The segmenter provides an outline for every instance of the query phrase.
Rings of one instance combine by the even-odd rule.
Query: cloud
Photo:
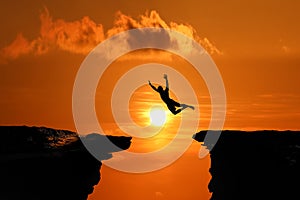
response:
[[[86,16],[79,20],[68,22],[62,19],[58,19],[54,20],[51,16],[47,8],[46,8],[41,12],[40,17],[41,25],[39,35],[38,37],[32,40],[27,39],[22,33],[19,33],[15,39],[7,46],[0,50],[0,60],[6,61],[18,58],[19,56],[28,54],[41,55],[46,53],[52,49],[58,49],[73,53],[86,55],[98,44],[102,41],[112,36],[124,31],[136,28],[153,27],[165,28],[178,31],[194,39],[199,43],[211,54],[222,54],[222,52],[207,39],[199,37],[195,29],[190,24],[179,24],[175,22],[170,22],[169,24],[160,17],[158,12],[154,10],[141,15],[136,19],[124,14],[119,11],[116,15],[113,27],[105,32],[102,24],[98,24],[87,16]]]
[[[88,17],[83,17],[81,20],[72,22],[66,22],[60,18],[54,22],[46,8],[45,11],[41,13],[40,17],[41,21],[40,38],[38,38],[37,45],[39,47],[44,45],[48,47],[55,45],[61,49],[69,52],[85,54],[89,52],[93,48],[100,42],[104,40],[104,36],[103,27],[101,24],[97,24]],[[44,53],[41,51],[37,53]]]
[[[19,33],[13,42],[9,45],[1,50],[1,56],[8,58],[14,59],[23,54],[27,54],[27,53],[32,51],[33,50],[33,46],[32,46],[31,42],[30,42],[24,37],[22,33]]]
[[[102,24],[97,24],[92,20],[88,17],[84,17],[80,20],[71,22],[67,22],[61,19],[53,20],[49,13],[49,12],[46,8],[41,12],[40,17],[41,25],[39,35],[38,37],[30,41],[24,37],[22,33],[19,33],[13,42],[7,46],[1,49],[0,54],[1,60],[15,59],[22,55],[32,53],[36,55],[40,55],[46,53],[51,49],[57,48],[66,51],[74,53],[83,54],[87,54],[91,50],[99,43],[105,39],[103,28]]]
[[[110,37],[126,30],[139,28],[150,27],[163,28],[172,30],[177,31],[193,39],[203,46],[210,54],[222,55],[222,52],[211,42],[206,38],[202,38],[198,35],[196,31],[191,25],[187,24],[179,24],[175,22],[171,22],[168,24],[160,17],[158,12],[154,10],[147,12],[143,15],[140,15],[137,20],[120,12],[120,11],[116,13],[116,17],[115,19],[113,28],[109,29],[107,32],[107,37]],[[172,41],[172,35],[165,35],[159,43],[164,43],[164,46],[169,46]],[[186,41],[177,41],[182,48],[183,49],[188,49],[192,48],[192,44],[186,44]],[[139,38],[134,38],[136,40],[136,44],[140,42]],[[130,41],[130,45],[134,44],[134,41]],[[128,39],[134,39],[132,37]],[[147,41],[142,41],[145,42]]]

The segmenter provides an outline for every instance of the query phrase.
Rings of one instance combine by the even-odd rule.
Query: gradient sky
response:
[[[262,1],[254,0],[204,1],[200,0],[170,1],[147,0],[141,1],[131,0],[91,1],[42,1],[38,0],[22,1],[0,1],[0,20],[1,24],[0,51],[0,90],[1,94],[0,105],[0,125],[32,125],[75,130],[72,114],[72,90],[77,71],[88,52],[100,42],[114,34],[132,27],[144,27],[156,25],[170,27],[183,32],[191,36],[203,45],[211,55],[219,69],[224,81],[227,97],[227,115],[224,129],[240,129],[244,130],[263,129],[282,129],[300,130],[300,84],[299,80],[300,70],[300,28],[299,24],[300,14],[300,2],[295,0],[270,0]],[[163,192],[153,188],[139,192],[141,196],[147,192],[151,193],[146,199],[176,199],[171,192],[173,187],[164,187],[168,197],[164,197]],[[185,188],[177,197],[181,199],[200,179],[187,180],[185,176],[177,174],[180,180],[184,181],[180,187]],[[203,113],[203,121],[209,119],[209,109],[205,111],[205,105],[209,104],[207,93],[203,85],[199,100]],[[155,184],[150,177],[156,177],[182,169],[183,161],[169,170],[142,178],[137,178],[141,181],[149,180],[148,185]],[[203,175],[204,188],[200,196],[194,191],[192,198],[207,198],[209,195],[205,186],[209,180],[209,175]],[[103,178],[100,196],[113,194],[109,189],[110,180]],[[109,173],[116,179],[121,175],[108,168],[104,167],[103,172]],[[141,197],[136,193],[132,193],[131,199]],[[182,159],[191,159],[195,163],[197,159],[195,154],[195,158],[186,157]],[[138,59],[128,64],[141,63]],[[96,112],[101,119],[101,108]],[[104,117],[109,127],[111,121]],[[201,160],[197,165],[209,162]],[[166,184],[171,184],[172,180],[168,178]],[[96,199],[96,194],[90,198]],[[119,62],[123,65],[127,61]],[[150,92],[145,88],[143,92]],[[161,61],[167,64],[170,61]]]
[[[71,32],[82,26],[84,20],[94,28],[94,33],[106,32],[111,29],[115,30],[122,25],[116,23],[119,13],[137,20],[148,11],[154,10],[167,25],[173,22],[192,26],[200,38],[207,38],[222,54],[215,53],[211,55],[218,66],[224,80],[228,102],[228,113],[225,128],[236,129],[299,129],[299,83],[298,79],[299,71],[299,28],[298,23],[299,15],[298,10],[300,6],[298,1],[245,1],[241,2],[236,0],[223,2],[211,1],[185,1],[185,3],[170,1],[113,1],[106,3],[99,1],[89,1],[61,2],[55,1],[1,2],[1,22],[2,26],[0,43],[1,51],[0,63],[1,77],[1,98],[0,102],[1,110],[0,120],[1,124],[17,124],[42,125],[61,128],[74,129],[71,108],[71,95],[73,83],[76,73],[82,61],[89,50],[102,40],[100,36],[82,44],[75,38],[76,44],[72,44],[72,40],[62,42],[52,37],[57,37],[57,32],[47,29],[47,24],[54,23],[54,27],[63,27]],[[25,43],[34,43],[29,45]]]

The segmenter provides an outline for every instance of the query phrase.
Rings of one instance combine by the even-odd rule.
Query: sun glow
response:
[[[156,107],[152,107],[149,112],[150,120],[151,125],[158,126],[162,126],[166,121],[167,117],[166,112],[164,108],[159,106],[154,106]]]

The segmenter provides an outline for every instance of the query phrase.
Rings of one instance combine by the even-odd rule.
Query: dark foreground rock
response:
[[[209,189],[212,194],[211,200],[219,200],[270,199],[300,199],[299,181],[300,179],[300,132],[296,131],[256,131],[252,132],[234,131],[223,131],[218,141],[214,147],[210,144],[204,141],[204,146],[211,150],[210,154],[211,158],[211,166],[210,171],[212,178],[209,184]],[[215,132],[202,131],[194,135],[194,139],[201,143],[207,134],[218,134]]]
[[[60,200],[66,199],[79,200],[87,199],[88,194],[93,193],[93,188],[100,180],[100,172],[101,164],[100,160],[108,159],[112,157],[112,153],[118,151],[129,148],[131,137],[125,137],[107,136],[96,134],[92,134],[83,139],[93,143],[99,150],[99,154],[96,159],[87,151],[76,133],[70,131],[53,129],[41,127],[11,126],[2,126],[0,129],[1,138],[0,145],[0,200],[18,200],[22,199],[27,200],[51,200],[55,199]],[[114,145],[113,145],[105,138],[108,138]]]

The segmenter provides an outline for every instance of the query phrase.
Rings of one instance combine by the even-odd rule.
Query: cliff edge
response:
[[[99,150],[99,157],[95,158],[86,150],[77,133],[65,130],[59,130],[43,127],[11,126],[0,126],[1,139],[0,144],[0,182],[1,186],[0,195],[0,200],[15,200],[24,199],[45,200],[62,199],[82,200],[87,199],[88,194],[93,193],[93,188],[100,180],[100,169],[102,164],[99,160],[108,159],[112,157],[112,153],[129,148],[131,141],[131,137],[124,137],[108,136],[96,134],[91,134],[82,139],[93,142]],[[105,138],[107,138],[115,145],[111,145]]]
[[[212,192],[211,200],[261,199],[298,199],[300,195],[298,183],[300,176],[300,131],[255,131],[251,132],[237,131],[222,131],[219,138],[215,146],[204,141],[206,134],[218,134],[214,131],[210,132],[202,131],[192,137],[199,142],[204,142],[203,145],[210,149],[211,163],[210,171],[212,178],[208,186],[210,192]]]

